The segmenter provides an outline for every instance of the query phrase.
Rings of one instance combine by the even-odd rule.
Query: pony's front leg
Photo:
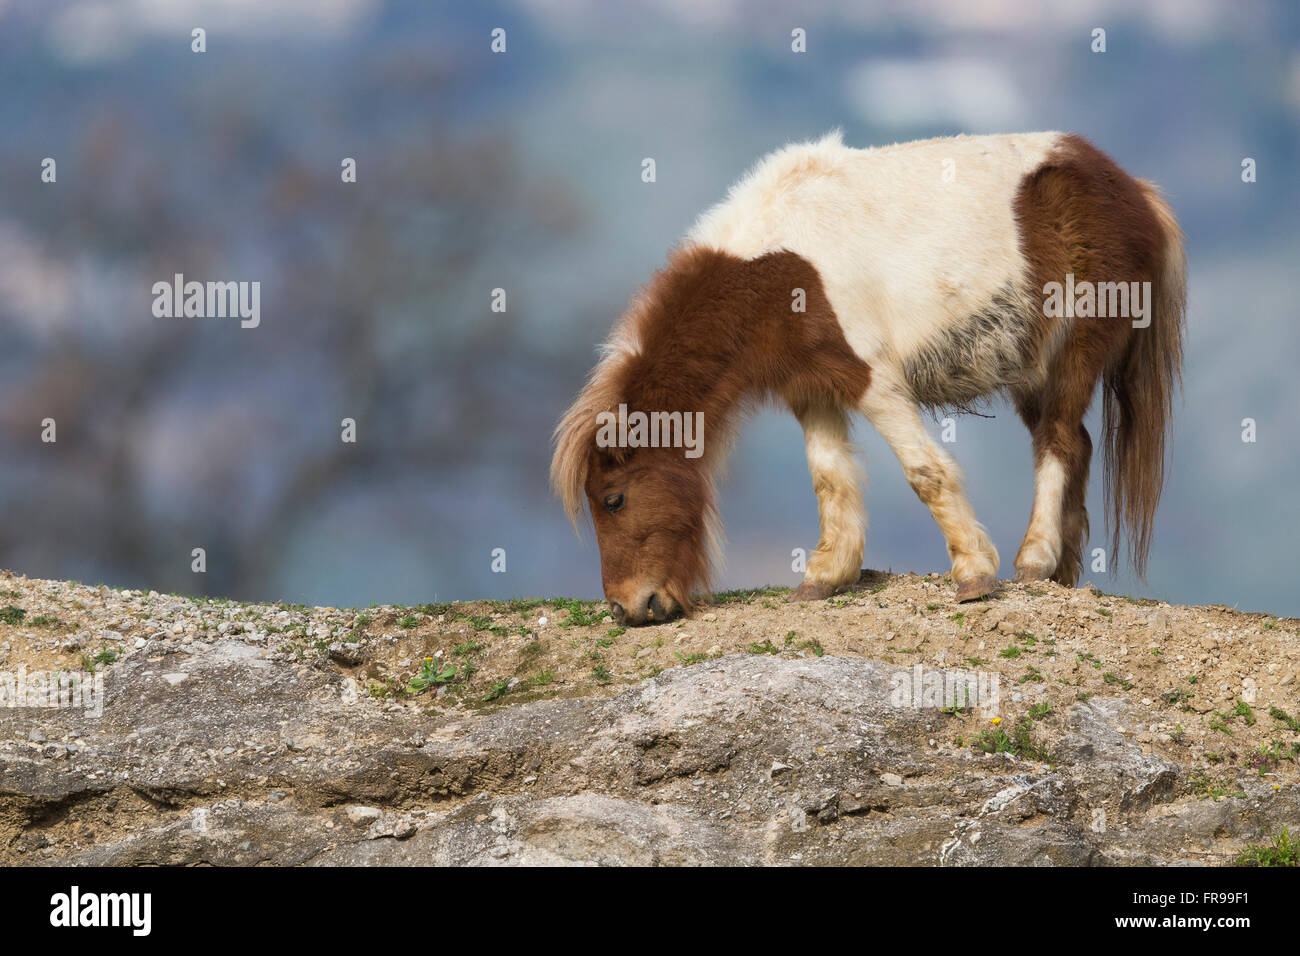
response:
[[[808,463],[818,501],[820,536],[819,545],[808,560],[804,581],[791,596],[791,600],[814,600],[827,598],[841,587],[858,581],[863,556],[866,519],[861,490],[862,475],[850,441],[847,415],[842,409],[829,405],[795,407],[794,411],[803,429]]]
[[[918,497],[928,506],[946,541],[959,601],[973,600],[994,590],[999,562],[998,554],[987,534],[977,521],[965,493],[960,469],[951,456],[934,443],[926,431],[916,403],[900,389],[881,382],[873,384],[861,401],[862,411],[889,444],[899,459],[906,478]]]

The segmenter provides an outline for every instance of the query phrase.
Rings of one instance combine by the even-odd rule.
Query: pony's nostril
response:
[[[610,602],[612,614],[617,623],[621,623],[625,620],[626,614],[624,607],[620,604],[616,602]]]
[[[653,617],[656,622],[663,622],[667,620],[667,611],[664,603],[660,596],[656,593],[651,596],[649,600],[649,609]]]

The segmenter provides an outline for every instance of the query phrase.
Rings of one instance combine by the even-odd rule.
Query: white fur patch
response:
[[[899,366],[960,321],[988,307],[1002,289],[1022,287],[1029,268],[1020,252],[1013,200],[1024,176],[1038,167],[1062,137],[1058,132],[943,138],[870,149],[846,148],[838,131],[815,142],[787,146],[761,159],[720,204],[704,213],[687,235],[687,241],[749,259],[780,248],[799,254],[814,264],[849,345],[872,367]]]

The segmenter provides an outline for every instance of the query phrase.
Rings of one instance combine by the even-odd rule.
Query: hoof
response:
[[[837,586],[829,583],[805,580],[789,597],[787,601],[796,602],[823,600],[830,597],[838,590]]]
[[[1017,567],[1014,577],[1015,583],[1026,583],[1045,580],[1050,578],[1052,570],[1038,565],[1026,565],[1021,567]]]
[[[996,585],[996,578],[991,575],[984,575],[979,577],[959,582],[956,598],[959,603],[975,600],[985,596],[992,592]]]

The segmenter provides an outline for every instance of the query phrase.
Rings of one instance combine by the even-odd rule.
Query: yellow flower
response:
[[[996,725],[1000,724],[1002,718],[998,717],[994,717],[993,719],[992,717],[992,722],[995,726]]]

